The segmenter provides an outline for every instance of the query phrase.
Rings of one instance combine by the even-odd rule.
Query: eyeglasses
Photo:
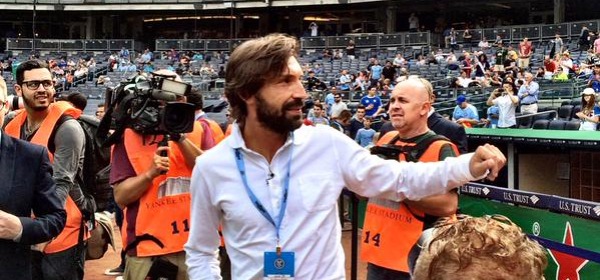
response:
[[[23,85],[24,83],[26,85],[28,89],[32,90],[36,90],[39,88],[40,84],[46,89],[52,88],[54,85],[53,81],[51,80],[33,80],[31,81],[23,81]]]

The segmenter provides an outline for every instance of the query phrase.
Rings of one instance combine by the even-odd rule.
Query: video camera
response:
[[[167,75],[154,72],[150,78],[140,75],[135,75],[122,82],[115,89],[107,89],[106,96],[107,118],[103,122],[111,122],[110,127],[116,131],[122,131],[126,128],[130,128],[143,135],[171,135],[192,132],[194,123],[195,109],[193,104],[177,101],[178,97],[187,95],[191,89],[191,85],[174,80],[175,75]]]

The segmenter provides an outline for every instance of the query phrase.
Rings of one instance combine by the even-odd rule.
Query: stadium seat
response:
[[[532,126],[532,129],[548,129],[549,123],[551,121],[544,119],[539,119],[535,121]]]
[[[564,129],[567,130],[579,130],[580,125],[580,121],[576,120],[572,120],[568,122],[567,122]]]
[[[560,120],[564,120],[568,121],[572,119],[571,118],[574,107],[573,105],[562,105],[558,110],[558,119]]]
[[[581,105],[575,105],[575,106],[572,112],[571,119],[579,119],[576,115],[577,113],[581,111]]]
[[[581,100],[579,99],[573,99],[570,101],[570,105],[575,105],[573,106],[581,105]]]
[[[548,120],[548,121],[556,118],[557,112],[555,111],[545,111],[543,112],[539,112],[543,114],[538,114],[533,116],[532,122],[534,122],[541,119]]]
[[[531,128],[533,120],[534,119],[533,116],[525,116],[521,115],[520,117],[516,119],[517,121],[517,127],[520,128]]]
[[[548,129],[551,130],[564,130],[566,125],[567,121],[559,119],[557,120],[552,120],[549,122]]]

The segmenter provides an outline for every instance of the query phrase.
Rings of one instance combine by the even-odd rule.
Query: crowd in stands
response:
[[[304,70],[308,75],[305,81],[307,90],[315,92],[314,96],[328,96],[334,87],[350,100],[352,112],[356,109],[356,102],[372,90],[385,101],[396,84],[412,76],[424,77],[431,81],[438,93],[452,91],[455,100],[461,92],[467,93],[471,90],[477,92],[490,94],[489,98],[474,97],[484,106],[469,109],[471,121],[458,117],[457,112],[464,109],[462,102],[458,101],[454,112],[446,116],[468,127],[519,127],[516,116],[538,113],[538,103],[542,97],[545,85],[559,83],[583,83],[594,89],[597,94],[600,90],[600,39],[590,38],[598,47],[580,42],[566,44],[558,34],[549,42],[531,42],[527,37],[515,44],[502,39],[500,34],[491,45],[484,37],[477,46],[467,41],[460,45],[453,46],[454,40],[450,39],[448,48],[441,48],[421,53],[399,50],[360,50],[351,42],[351,54],[341,49],[337,50],[325,49],[321,52],[305,52],[302,57]],[[580,92],[572,92],[570,96],[563,97],[578,99]],[[507,98],[508,102],[502,102],[503,96],[509,94],[515,97]],[[592,120],[597,119],[598,105],[596,104],[596,115],[590,115]],[[479,116],[481,111],[486,112],[486,116]],[[579,119],[576,111],[573,115],[575,119]],[[323,99],[326,108],[328,99]],[[498,108],[498,103],[507,108]],[[465,100],[469,96],[462,96]]]
[[[439,101],[445,101],[450,98],[456,99],[461,92],[471,99],[466,90],[474,90],[480,93],[492,93],[506,82],[511,82],[520,101],[515,105],[516,113],[537,113],[537,110],[522,111],[522,105],[533,105],[540,100],[546,83],[584,81],[596,91],[600,92],[600,39],[596,39],[594,32],[588,32],[586,41],[578,37],[577,42],[564,41],[559,34],[547,42],[533,42],[525,38],[519,42],[508,42],[498,35],[493,42],[483,38],[475,38],[468,29],[464,29],[460,44],[456,41],[457,31],[450,27],[446,32],[448,45],[444,48],[426,49],[390,49],[386,50],[360,49],[351,39],[344,49],[302,50],[300,60],[306,73],[305,86],[315,97],[322,99],[326,113],[330,111],[329,104],[323,98],[334,88],[342,92],[342,99],[350,101],[350,111],[355,113],[357,102],[371,90],[385,102],[396,84],[412,75],[426,78],[432,82],[437,93],[453,92],[451,95],[443,94]],[[95,73],[88,80],[96,79],[94,85],[115,85],[115,75],[99,75],[95,70],[100,67],[122,74],[121,79],[128,73],[143,72],[148,73],[158,69],[169,69],[199,85],[201,81],[208,85],[203,89],[215,88],[215,79],[224,78],[229,52],[206,52],[182,51],[174,49],[160,53],[146,49],[141,52],[134,52],[124,48],[99,59],[91,56],[68,58],[64,56],[49,59],[57,87],[65,90],[86,80],[90,73]],[[477,104],[478,122],[469,123],[474,126],[496,127],[496,107],[492,104],[489,108],[485,98],[473,97]],[[520,95],[528,73],[532,74],[534,91],[527,97]],[[11,69],[12,58],[8,58],[3,68]],[[453,119],[455,113],[447,112],[447,117]],[[373,116],[376,128],[378,119],[377,113]]]

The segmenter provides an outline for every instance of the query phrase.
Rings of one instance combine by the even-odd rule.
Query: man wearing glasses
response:
[[[82,112],[74,107],[68,102],[62,101],[53,103],[55,91],[50,70],[45,62],[37,60],[28,60],[19,65],[16,71],[17,82],[13,87],[19,97],[23,97],[25,110],[18,113],[7,125],[5,129],[7,134],[48,148],[49,154],[53,169],[53,178],[56,184],[56,193],[67,214],[67,222],[61,233],[52,241],[34,246],[34,256],[32,265],[34,278],[39,279],[83,279],[85,252],[83,242],[87,230],[83,222],[82,208],[93,213],[93,200],[85,198],[76,179],[81,171],[84,156],[85,138],[83,130],[76,120]]]
[[[331,107],[331,117],[334,118],[338,118],[340,114],[343,110],[348,110],[347,104],[344,102],[342,100],[340,93],[335,93],[334,96],[334,102],[332,106]]]
[[[32,279],[31,272],[31,254],[30,245],[45,242],[58,235],[63,228],[66,220],[66,214],[55,191],[55,185],[52,179],[52,169],[48,157],[47,151],[42,147],[18,140],[0,132],[0,175],[3,179],[0,183],[0,222],[0,270],[4,279]],[[0,125],[3,124],[5,115],[8,110],[7,97],[7,88],[4,81],[0,76]],[[32,211],[36,218],[31,218]]]

